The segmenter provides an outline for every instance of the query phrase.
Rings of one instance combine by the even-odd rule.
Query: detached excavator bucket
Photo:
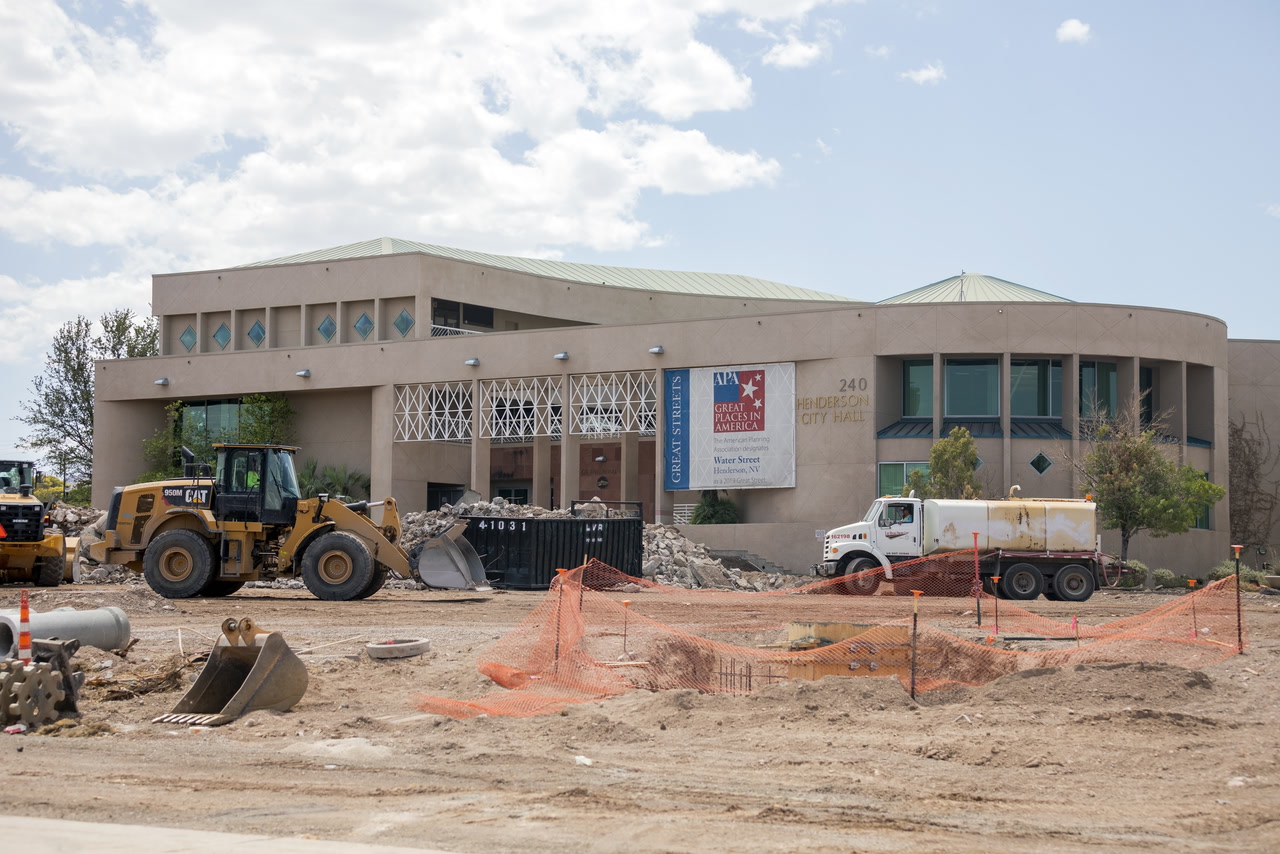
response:
[[[309,683],[305,666],[285,642],[281,633],[261,630],[249,618],[229,619],[223,622],[223,635],[215,645],[205,666],[196,681],[170,713],[156,718],[152,722],[210,726],[222,726],[254,710],[286,711],[302,698]]]
[[[444,589],[487,591],[492,589],[488,584],[481,560],[474,548],[463,536],[467,522],[458,522],[439,535],[418,545],[411,554],[411,563],[420,581],[429,587]]]

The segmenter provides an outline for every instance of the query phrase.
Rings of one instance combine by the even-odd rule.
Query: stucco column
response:
[[[370,416],[371,421],[370,470],[370,495],[373,500],[380,500],[384,497],[394,495],[393,477],[394,465],[394,415],[396,395],[394,385],[374,386],[371,390]]]
[[[999,398],[1000,425],[1002,436],[1002,444],[1001,448],[1003,464],[1002,469],[1003,483],[1001,489],[1001,495],[1007,495],[1013,480],[1012,474],[1011,399],[1011,352],[1003,352],[1000,357]]]
[[[472,383],[472,431],[469,487],[478,492],[485,501],[492,497],[490,439],[481,437],[484,411],[482,381],[476,378]]]
[[[1140,392],[1139,371],[1139,361],[1137,357],[1117,359],[1117,374],[1118,396],[1117,405],[1121,414],[1132,408],[1132,423],[1126,426],[1135,432],[1140,429],[1141,413],[1141,408],[1138,404]]]
[[[549,508],[551,501],[551,440],[549,436],[537,436],[533,438],[532,459],[532,490],[531,501],[534,506]]]
[[[571,385],[568,373],[560,376],[561,419],[561,460],[560,487],[556,502],[558,509],[569,510],[570,502],[579,498],[580,466],[580,437],[571,432],[573,404],[571,397]]]
[[[933,357],[933,440],[938,440],[942,435],[944,416],[944,406],[943,383],[944,360],[941,353],[934,352]]]
[[[639,481],[639,432],[627,432],[622,435],[621,446],[620,475],[621,474],[620,491],[621,501],[639,501],[640,494]]]
[[[1187,394],[1188,368],[1185,360],[1177,363],[1178,378],[1177,383],[1177,391],[1178,399],[1174,405],[1174,413],[1170,427],[1174,429],[1179,440],[1179,462],[1184,466],[1187,462],[1187,437],[1188,433],[1187,418]]]
[[[1074,493],[1080,493],[1082,489],[1074,462],[1080,459],[1080,429],[1079,406],[1080,392],[1079,388],[1080,358],[1078,353],[1072,353],[1063,359],[1062,397],[1060,408],[1064,427],[1070,435],[1068,443],[1073,475],[1072,489]]]
[[[659,524],[671,524],[671,496],[664,490],[666,469],[665,446],[665,378],[663,370],[658,370],[656,376],[654,474],[654,504],[652,522]]]

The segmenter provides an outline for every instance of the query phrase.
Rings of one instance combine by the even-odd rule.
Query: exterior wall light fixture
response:
[[[607,457],[602,454],[595,457],[594,461],[598,463],[602,463],[607,461]]]
[[[465,360],[464,364],[468,366],[475,367],[480,366],[480,360],[477,358],[472,358]]]
[[[662,355],[665,351],[663,345],[658,345],[648,349],[648,353],[654,355]]]
[[[564,361],[569,359],[569,353],[566,351],[562,351],[555,354],[554,359]]]
[[[296,377],[307,378],[311,378],[311,371],[308,369],[304,369],[295,373]]]
[[[169,378],[165,377],[162,377],[154,381],[154,384],[160,386],[169,386]]]

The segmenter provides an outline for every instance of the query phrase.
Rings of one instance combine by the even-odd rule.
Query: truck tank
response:
[[[925,554],[974,548],[974,532],[978,534],[977,546],[980,552],[999,550],[1012,551],[1069,552],[1093,551],[1096,546],[1096,507],[1093,502],[1079,499],[959,500],[928,499],[923,502],[924,525],[922,546]]]

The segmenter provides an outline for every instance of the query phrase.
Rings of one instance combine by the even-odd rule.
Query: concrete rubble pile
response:
[[[797,587],[812,582],[811,578],[783,573],[770,573],[729,566],[709,554],[705,547],[685,537],[675,525],[645,524],[643,538],[643,576],[659,584],[690,589],[699,588],[758,591]],[[537,506],[513,504],[499,497],[492,500],[443,506],[440,510],[411,512],[402,517],[403,531],[401,545],[410,552],[419,544],[444,532],[462,516],[545,518],[576,518],[568,510],[551,510]],[[92,583],[117,583],[144,584],[142,576],[114,566],[90,568],[82,579]],[[106,515],[90,508],[67,508],[81,513],[75,517],[81,526],[82,553],[86,542],[101,539],[89,523]],[[578,506],[578,518],[603,518],[619,513],[602,502]],[[304,587],[299,579],[252,582],[247,587],[287,589]],[[388,577],[386,587],[392,589],[414,589],[416,582]]]

